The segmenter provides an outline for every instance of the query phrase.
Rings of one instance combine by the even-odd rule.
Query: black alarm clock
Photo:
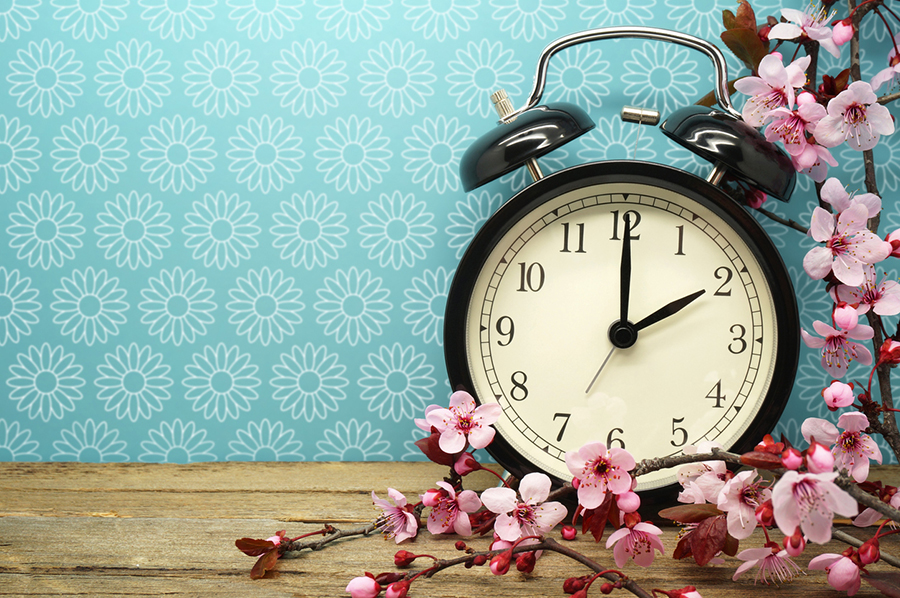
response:
[[[799,356],[799,317],[793,287],[781,256],[759,223],[718,184],[726,173],[779,199],[788,200],[797,176],[789,157],[741,119],[728,98],[725,59],[716,47],[699,38],[654,28],[626,27],[592,30],[564,37],[543,49],[533,91],[525,107],[515,111],[503,93],[493,95],[502,123],[471,146],[460,163],[461,178],[466,192],[525,165],[536,181],[507,201],[476,234],[460,262],[448,294],[444,335],[445,359],[452,387],[469,391],[479,404],[497,403],[503,408],[489,452],[513,476],[542,471],[560,482],[572,480],[564,456],[593,440],[628,450],[637,460],[680,454],[686,446],[714,440],[730,451],[749,451],[777,423],[791,392]],[[668,137],[714,163],[707,179],[666,165],[629,160],[604,161],[575,166],[544,176],[536,159],[594,128],[587,113],[572,104],[539,105],[550,56],[577,43],[623,37],[644,38],[685,45],[708,54],[715,68],[718,109],[692,105],[674,112],[659,126]],[[672,469],[641,476],[637,489],[648,495],[671,494],[677,477]]]

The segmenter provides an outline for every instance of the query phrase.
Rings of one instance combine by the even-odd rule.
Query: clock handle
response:
[[[508,113],[501,118],[501,122],[510,122],[523,112],[537,106],[542,96],[546,82],[546,77],[550,58],[555,54],[569,47],[583,43],[603,40],[625,38],[638,38],[670,42],[701,51],[709,57],[713,63],[716,81],[714,91],[718,104],[730,115],[740,119],[742,115],[732,105],[728,91],[728,82],[727,67],[724,56],[716,46],[706,40],[682,33],[659,28],[633,26],[635,27],[614,27],[589,30],[568,35],[554,41],[544,48],[539,58],[532,92],[524,106]]]

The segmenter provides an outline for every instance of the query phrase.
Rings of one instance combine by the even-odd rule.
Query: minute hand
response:
[[[698,298],[705,293],[705,290],[701,290],[671,302],[663,307],[652,313],[638,322],[634,325],[635,329],[639,331],[668,317],[676,313]]]

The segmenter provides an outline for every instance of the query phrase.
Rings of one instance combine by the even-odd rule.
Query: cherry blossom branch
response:
[[[835,484],[849,494],[859,503],[876,511],[895,522],[900,522],[900,510],[897,509],[882,501],[878,498],[860,489],[854,480],[845,474],[841,474],[835,480]]]
[[[720,449],[713,448],[710,453],[701,453],[652,458],[643,460],[638,463],[632,473],[636,477],[660,470],[687,464],[705,461],[721,461],[737,465],[742,465],[741,456],[737,454],[728,452]]]
[[[896,100],[900,99],[900,92],[896,92],[888,94],[878,97],[877,102],[880,104],[887,104]]]
[[[808,233],[808,228],[793,220],[784,218],[764,208],[760,207],[761,208],[756,208],[757,212],[778,223],[798,231],[805,235]]]
[[[300,552],[304,549],[315,551],[319,550],[328,544],[344,538],[369,535],[377,530],[376,524],[374,522],[354,528],[343,530],[329,526],[325,526],[331,529],[330,534],[321,539],[311,539],[300,541],[294,541],[290,542],[284,552],[282,558],[299,558]]]
[[[844,531],[837,529],[832,529],[832,538],[859,549],[864,543],[864,541],[857,538]],[[880,555],[880,560],[886,564],[896,568],[900,569],[900,558],[881,552]]]

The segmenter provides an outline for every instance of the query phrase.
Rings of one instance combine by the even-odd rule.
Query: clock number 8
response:
[[[516,371],[511,376],[511,381],[513,385],[512,389],[510,391],[510,396],[513,400],[522,401],[526,399],[528,395],[528,390],[525,384],[527,381],[527,377],[525,373],[521,371]]]

